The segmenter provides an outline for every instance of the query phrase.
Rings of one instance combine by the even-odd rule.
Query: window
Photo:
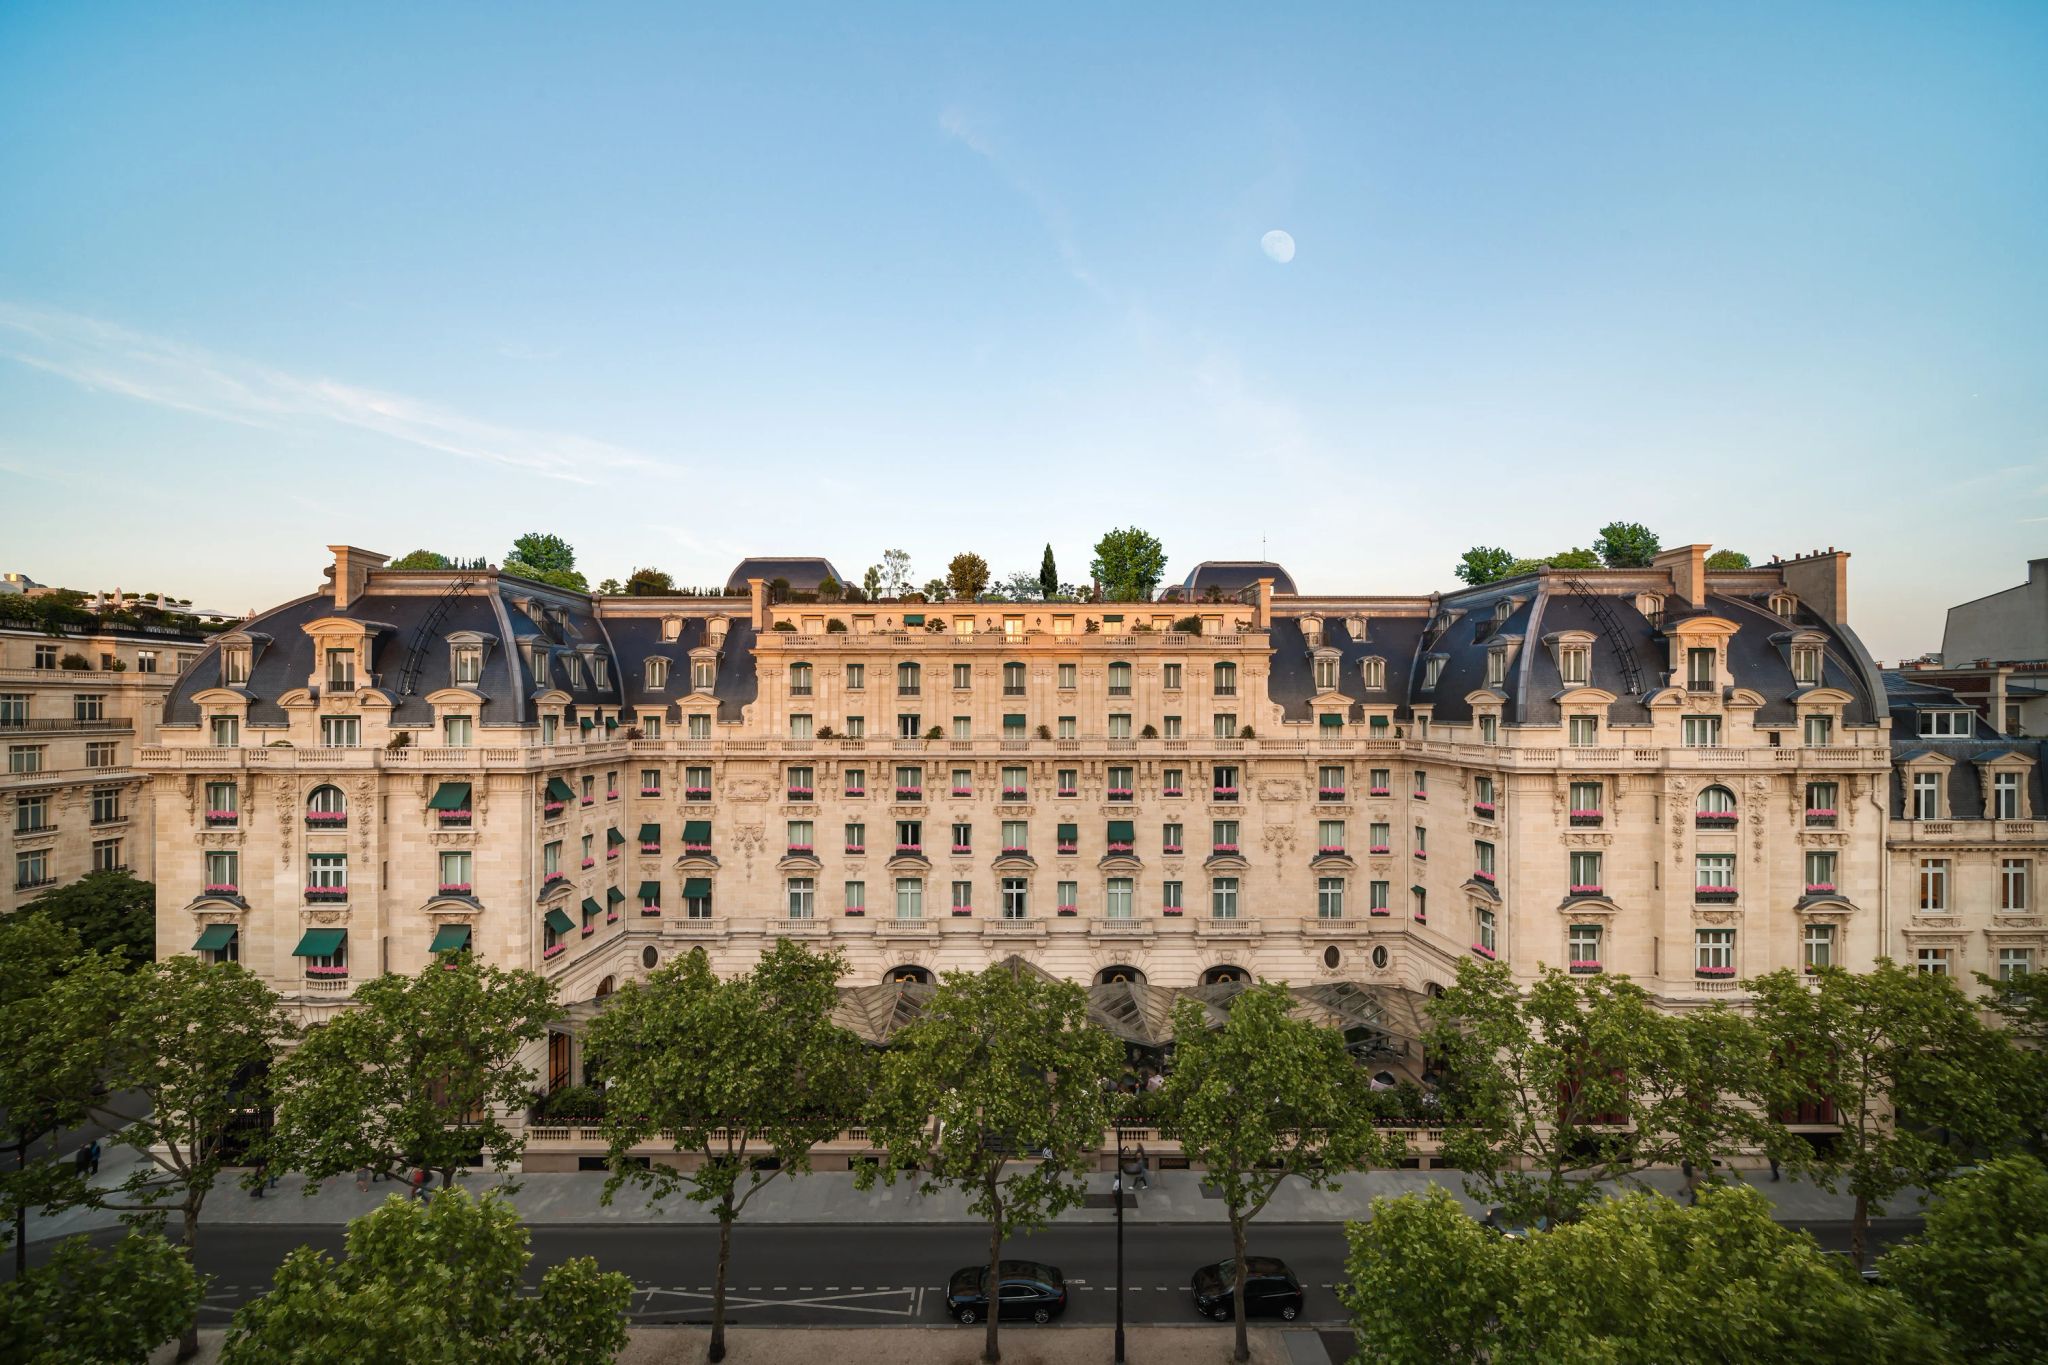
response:
[[[1177,854],[1183,851],[1184,827],[1180,822],[1168,822],[1161,825],[1161,837],[1162,853]]]
[[[1331,691],[1338,687],[1338,675],[1340,660],[1334,656],[1317,657],[1314,663],[1315,686],[1318,691]]]
[[[1731,978],[1735,975],[1734,951],[1735,929],[1695,929],[1695,973],[1706,977]]]
[[[74,694],[72,698],[72,719],[77,722],[89,722],[104,720],[104,694]]]
[[[1062,663],[1057,666],[1057,684],[1060,689],[1073,689],[1077,687],[1077,665],[1070,663]]]
[[[1012,639],[1019,639],[1023,636],[1025,628],[1024,618],[1020,616],[1005,616],[1003,620],[1004,637]]]
[[[1488,712],[1479,716],[1479,726],[1482,744],[1492,745],[1498,743],[1498,718]]]
[[[662,736],[663,717],[659,714],[642,709],[637,723],[642,727],[643,737],[650,740],[659,740]]]
[[[1417,922],[1427,923],[1427,890],[1419,886],[1411,887],[1414,909],[1414,917]]]
[[[1320,820],[1318,824],[1318,854],[1344,854],[1346,843],[1345,821],[1341,820]]]
[[[21,889],[36,887],[54,879],[49,873],[49,856],[47,850],[17,851],[16,860],[16,888]]]
[[[1734,892],[1735,859],[1734,854],[1697,854],[1696,859],[1696,893],[1718,894]]]
[[[1598,717],[1581,715],[1569,717],[1567,723],[1567,741],[1570,746],[1583,748],[1596,746],[1598,742]]]
[[[1573,644],[1560,647],[1559,660],[1561,680],[1567,685],[1586,685],[1590,676],[1590,650],[1589,646]]]
[[[1073,910],[1078,908],[1078,883],[1071,881],[1061,881],[1056,884],[1057,908],[1061,910]]]
[[[1212,918],[1219,920],[1235,920],[1238,913],[1238,879],[1234,877],[1219,877],[1212,880]]]
[[[1681,719],[1681,741],[1684,747],[1716,747],[1720,744],[1721,718],[1716,716],[1686,716]]]
[[[1317,890],[1317,913],[1320,920],[1342,919],[1345,882],[1343,877],[1323,877],[1318,879]]]
[[[1792,671],[1796,683],[1802,686],[1813,686],[1819,682],[1821,674],[1821,651],[1817,645],[1795,645],[1791,651]]]
[[[955,716],[952,720],[952,739],[956,741],[969,741],[972,737],[971,716]]]
[[[814,826],[811,820],[790,820],[786,822],[787,846],[788,852],[792,854],[811,854],[814,850]]]
[[[1129,740],[1132,736],[1132,717],[1127,713],[1111,713],[1108,718],[1108,738],[1115,740]]]
[[[896,821],[898,853],[921,853],[921,838],[922,822],[918,820]]]
[[[792,877],[787,880],[787,917],[792,920],[811,920],[815,913],[815,890],[814,879],[807,877]]]
[[[94,871],[117,870],[125,866],[121,853],[122,842],[119,838],[95,840],[92,845],[92,867]]]
[[[1180,691],[1183,686],[1183,665],[1179,663],[1168,663],[1162,666],[1162,686],[1165,691]]]
[[[1437,686],[1446,660],[1440,656],[1428,658],[1425,663],[1425,669],[1421,689],[1425,691],[1432,690]]]
[[[1239,852],[1239,822],[1235,820],[1217,820],[1212,823],[1212,851],[1217,854],[1235,854]]]
[[[44,747],[40,745],[10,745],[8,750],[9,764],[8,771],[13,774],[28,774],[41,772],[43,768]]]
[[[1020,877],[1008,877],[1002,879],[1000,887],[1002,918],[1012,920],[1028,918],[1028,880]]]
[[[117,766],[117,743],[112,741],[96,741],[87,743],[85,754],[87,768],[108,768]]]
[[[1834,850],[1809,850],[1805,856],[1805,889],[1808,894],[1833,894],[1837,889],[1836,876],[1837,854]]]
[[[972,881],[956,880],[950,883],[951,909],[956,913],[972,913]]]
[[[1382,796],[1389,794],[1391,782],[1391,773],[1389,769],[1379,768],[1370,769],[1369,784],[1369,795]]]
[[[1919,865],[1919,910],[1924,913],[1940,913],[1947,909],[1947,898],[1949,863],[1947,859],[1923,858]]]
[[[1831,824],[1837,814],[1837,801],[1838,785],[1833,782],[1808,782],[1805,789],[1805,815],[1809,824],[1820,823]]]
[[[813,716],[807,713],[796,713],[789,717],[790,739],[795,740],[806,741],[814,738],[814,727]]]
[[[1911,815],[1916,821],[1940,818],[1941,779],[1936,773],[1923,772],[1912,775],[1912,803]]]
[[[1385,914],[1389,909],[1389,901],[1390,883],[1383,880],[1375,880],[1368,883],[1368,909],[1372,914]]]
[[[1213,667],[1214,691],[1215,696],[1235,696],[1237,692],[1237,664],[1230,662],[1218,662]]]
[[[1602,854],[1597,851],[1581,851],[1571,851],[1569,855],[1570,888],[1573,894],[1599,894],[1602,889]]]
[[[220,894],[236,894],[239,882],[238,872],[239,858],[238,851],[207,851],[204,860],[205,892]]]
[[[1835,929],[1833,925],[1810,923],[1804,927],[1802,943],[1803,966],[1811,970],[1835,965]]]
[[[465,716],[448,716],[443,718],[443,736],[444,746],[450,748],[468,748],[472,741],[472,718]]]
[[[711,795],[712,774],[709,766],[689,766],[684,769],[685,799],[692,801],[708,801]],[[853,773],[849,773],[850,780]]]
[[[316,787],[309,793],[306,810],[309,824],[340,824],[345,822],[347,811],[347,798],[341,787],[329,784],[324,784]]]
[[[865,822],[849,822],[844,825],[844,848],[848,854],[865,852]]]
[[[1108,667],[1108,695],[1113,697],[1128,696],[1132,695],[1132,666],[1127,662],[1112,662]]]
[[[1504,647],[1488,650],[1486,665],[1486,683],[1489,688],[1500,688],[1504,686],[1507,661],[1507,653]]]
[[[330,716],[321,718],[321,735],[323,747],[336,748],[349,748],[358,747],[360,742],[360,720],[356,717],[343,717]]]
[[[849,739],[861,739],[865,737],[865,717],[861,715],[851,715],[844,718],[844,736]]]
[[[1568,960],[1570,969],[1575,972],[1587,973],[1600,971],[1602,964],[1602,928],[1598,925],[1570,925],[1568,933]]]
[[[2020,803],[2020,774],[2015,772],[1994,773],[1993,784],[1992,818],[2002,820],[2015,820],[2021,818]]]
[[[1127,920],[1133,918],[1134,879],[1126,877],[1107,878],[1105,889],[1105,914],[1108,919]]]
[[[1997,980],[2008,981],[2031,974],[2032,949],[2025,947],[2003,947],[1999,950],[1997,964]]]
[[[1713,785],[1703,788],[1695,802],[1696,817],[1705,817],[1713,823],[1733,823],[1736,811],[1735,797],[1728,788],[1718,785]]]
[[[1237,736],[1238,730],[1236,713],[1216,712],[1212,718],[1212,737],[1218,739],[1229,739]]]
[[[347,854],[319,853],[308,855],[308,893],[345,891],[347,886]]]
[[[1686,650],[1687,668],[1687,690],[1692,691],[1710,691],[1714,689],[1716,670],[1716,649],[1695,647]]]
[[[17,798],[15,830],[18,834],[37,832],[49,827],[49,797],[45,795],[36,795]]]
[[[953,796],[971,796],[973,787],[972,768],[956,767],[951,770],[950,790]],[[1016,770],[1021,776],[1021,770],[1005,769],[1006,787],[1009,774]],[[1021,780],[1019,784],[1021,790]]]
[[[1916,966],[1919,971],[1930,975],[1945,976],[1950,975],[1950,950],[1945,947],[1920,947],[1916,953]]]
[[[244,685],[248,682],[250,669],[250,651],[246,646],[224,649],[222,657],[222,683],[228,686]],[[52,656],[54,667],[54,650]]]
[[[1488,841],[1474,841],[1475,869],[1482,879],[1489,882],[1494,880],[1496,874],[1495,861],[1495,845]]]
[[[850,915],[865,914],[865,882],[860,880],[849,880],[844,883],[843,892],[843,903],[845,911]]]
[[[1021,820],[1006,820],[1001,823],[1002,849],[1004,853],[1025,853],[1029,847],[1028,822]]]
[[[1474,946],[1480,950],[1483,956],[1490,958],[1497,954],[1497,926],[1496,915],[1492,910],[1482,907],[1475,907],[1474,913],[1475,925]]]
[[[917,713],[898,713],[898,738],[907,739],[916,739],[921,737],[921,716]]]
[[[973,617],[969,616],[953,618],[954,631],[956,635],[967,636],[974,634],[975,622]]]
[[[956,690],[969,690],[972,686],[972,665],[964,663],[955,663],[952,667],[952,687]]]
[[[215,747],[237,747],[239,743],[239,718],[232,716],[216,716],[211,719],[210,731],[211,744]]]
[[[1021,662],[1005,662],[1003,666],[1003,693],[1007,696],[1024,696],[1026,691],[1026,665]]]
[[[569,653],[562,656],[566,669],[569,685],[572,690],[582,690],[584,685],[583,680],[583,660],[580,655]]]
[[[608,656],[600,653],[594,653],[589,656],[589,660],[594,687],[604,689],[610,687],[608,674],[609,662]]]
[[[1078,770],[1073,768],[1059,768],[1056,773],[1057,794],[1062,797],[1071,797],[1077,795],[1078,783]]]
[[[972,826],[970,822],[954,822],[951,827],[952,851],[957,855],[971,852],[972,842]]]
[[[482,649],[473,645],[455,646],[452,652],[452,676],[456,685],[476,685],[481,679]],[[665,681],[667,660],[650,659],[648,663],[649,686],[659,686],[663,684],[654,681],[656,675],[655,664],[661,664],[661,676]]]
[[[580,800],[583,805],[593,804],[595,800],[595,775],[585,775],[580,778]]]
[[[1238,768],[1234,765],[1214,765],[1212,774],[1214,795],[1218,799],[1236,800],[1238,794]]]
[[[1825,747],[1833,742],[1833,718],[1825,715],[1810,715],[1804,718],[1803,727],[1803,740],[1806,747]]]
[[[1385,660],[1379,657],[1370,657],[1362,661],[1363,685],[1367,691],[1385,690]]]
[[[2000,864],[2000,909],[2009,912],[2020,912],[2029,908],[2028,886],[2031,860],[2022,858],[2004,858]]]
[[[1974,733],[1974,712],[1968,709],[1942,709],[1938,710],[1924,710],[1919,713],[1919,734],[1923,737],[1946,737],[1967,738]]]
[[[1413,849],[1416,856],[1422,858],[1427,856],[1427,827],[1418,824],[1414,828],[1414,834]]]
[[[848,691],[863,691],[865,686],[865,665],[861,663],[847,663],[845,667],[845,686]]]
[[[562,845],[561,840],[547,842],[543,848],[542,870],[545,876],[552,876],[560,874]]]
[[[540,742],[544,745],[551,745],[556,742],[558,723],[558,718],[552,714],[545,714],[540,717]]]
[[[1177,880],[1170,880],[1162,883],[1161,902],[1163,911],[1170,915],[1180,915],[1184,909],[1183,892],[1183,883]]]
[[[902,662],[897,667],[897,686],[898,694],[904,696],[913,696],[921,694],[921,666],[914,662]]]
[[[100,788],[93,791],[91,798],[91,819],[94,824],[109,823],[121,819],[120,792],[118,788]]]
[[[1604,818],[1603,783],[1595,781],[1579,781],[1570,784],[1570,818],[1573,822],[1584,824],[1596,823]]]
[[[1372,853],[1386,853],[1390,851],[1390,824],[1386,822],[1372,822],[1369,827],[1370,840],[1369,848]]]
[[[1107,793],[1108,800],[1120,802],[1132,800],[1134,793],[1134,770],[1127,766],[1112,766],[1107,771],[1108,787]]]
[[[0,725],[24,725],[28,719],[28,694],[6,693],[0,695]]]
[[[715,689],[716,673],[716,660],[693,660],[692,667],[692,690],[698,692],[709,692]]]

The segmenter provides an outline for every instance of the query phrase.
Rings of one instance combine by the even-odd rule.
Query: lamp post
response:
[[[1117,1365],[1125,1364],[1124,1294],[1124,1186],[1126,1175],[1124,1153],[1125,1129],[1119,1120],[1116,1126],[1117,1171],[1113,1186],[1116,1209],[1116,1321],[1114,1343],[1114,1359]]]

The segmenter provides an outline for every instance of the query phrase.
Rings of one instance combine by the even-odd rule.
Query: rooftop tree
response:
[[[863,1168],[856,1178],[860,1189],[897,1179],[899,1171],[917,1171],[922,1193],[957,1188],[989,1230],[985,1287],[992,1303],[999,1295],[1003,1241],[1015,1231],[1039,1227],[1084,1201],[1091,1152],[1101,1143],[1109,1109],[1103,1081],[1118,1063],[1118,1045],[1088,1019],[1087,992],[1074,983],[1049,979],[1013,958],[974,974],[948,972],[917,1018],[894,1034],[866,1108],[871,1138],[887,1153],[885,1162]],[[999,1362],[998,1313],[987,1313],[983,1361]]]
[[[1090,572],[1111,601],[1148,601],[1164,574],[1166,557],[1162,544],[1157,538],[1142,529],[1132,527],[1109,531],[1096,544]]]
[[[439,1175],[444,1186],[480,1154],[500,1171],[514,1165],[524,1148],[523,1135],[505,1119],[526,1107],[536,1076],[519,1058],[558,1015],[554,985],[533,972],[481,964],[465,951],[411,976],[387,974],[357,985],[353,1008],[312,1029],[277,1069],[277,1116],[272,1142],[279,1163],[306,1173],[308,1196],[325,1180],[365,1167],[396,1178],[415,1166]]]
[[[881,566],[871,564],[864,573],[861,586],[865,597],[871,601],[881,596],[883,579]]]
[[[889,596],[899,598],[910,591],[914,585],[910,554],[900,549],[889,549],[884,552],[882,572],[886,592]]]
[[[417,569],[438,570],[451,568],[451,563],[446,556],[432,550],[421,548],[410,552],[390,562],[387,567],[397,569]]]
[[[753,1197],[777,1178],[809,1170],[810,1152],[852,1123],[871,1076],[868,1053],[859,1038],[831,1021],[844,961],[836,954],[815,954],[794,940],[779,939],[749,973],[722,981],[711,971],[701,948],[615,993],[589,1031],[588,1054],[606,1082],[605,1127],[612,1173],[603,1193],[607,1205],[624,1184],[637,1185],[654,1204],[677,1192],[717,1213],[719,1236],[708,1359],[716,1363],[725,1356],[725,1314],[733,1227]],[[689,1164],[635,1161],[632,1149],[664,1135]]]
[[[1038,591],[1042,600],[1051,600],[1059,595],[1060,585],[1054,554],[1048,541],[1045,545],[1037,578]]]
[[[551,533],[530,532],[517,537],[502,566],[503,572],[574,591],[588,591],[588,586],[583,574],[575,569],[575,551],[564,539]]]
[[[1511,552],[1498,547],[1476,546],[1465,552],[1454,572],[1459,579],[1471,586],[1479,586],[1499,580],[1509,575],[1516,561]]]
[[[1661,548],[1658,536],[1639,523],[1615,521],[1601,528],[1593,545],[1606,567],[1613,568],[1649,567]]]
[[[1160,1099],[1190,1160],[1202,1165],[1209,1183],[1221,1193],[1232,1237],[1234,1265],[1235,1360],[1249,1360],[1245,1293],[1248,1224],[1263,1211],[1282,1182],[1294,1176],[1316,1190],[1337,1188],[1337,1177],[1367,1165],[1388,1165],[1396,1150],[1375,1125],[1368,1089],[1338,1030],[1292,1016],[1293,998],[1282,984],[1262,983],[1231,998],[1224,1027],[1211,1029],[1205,1009],[1193,1000],[1181,1000],[1173,1013],[1176,1065]]]
[[[1722,549],[1711,552],[1705,559],[1704,566],[1707,570],[1728,571],[1748,569],[1752,566],[1751,558],[1746,553],[1730,549]]]
[[[964,552],[955,556],[948,565],[947,585],[956,599],[963,601],[972,601],[987,587],[992,573],[985,559],[978,554]]]
[[[675,589],[674,581],[668,573],[655,568],[640,568],[636,567],[624,584],[624,594],[632,596],[657,596],[674,594]]]

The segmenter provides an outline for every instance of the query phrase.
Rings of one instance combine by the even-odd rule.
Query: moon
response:
[[[1265,233],[1260,240],[1262,251],[1274,262],[1284,264],[1291,262],[1295,255],[1296,245],[1292,236],[1284,230],[1275,229]]]

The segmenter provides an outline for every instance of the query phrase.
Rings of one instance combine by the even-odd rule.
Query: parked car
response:
[[[1282,1260],[1265,1257],[1249,1257],[1246,1264],[1246,1316],[1276,1316],[1292,1321],[1303,1311],[1305,1298],[1302,1284]],[[1221,1321],[1234,1318],[1235,1264],[1231,1259],[1197,1269],[1192,1278],[1191,1287],[1197,1309],[1204,1315]]]
[[[1000,1264],[1000,1316],[1004,1321],[1025,1319],[1044,1324],[1064,1314],[1069,1295],[1060,1269],[1036,1262],[1004,1260]],[[979,1264],[955,1271],[948,1281],[947,1312],[963,1325],[981,1321],[989,1306],[985,1288],[988,1267]]]

